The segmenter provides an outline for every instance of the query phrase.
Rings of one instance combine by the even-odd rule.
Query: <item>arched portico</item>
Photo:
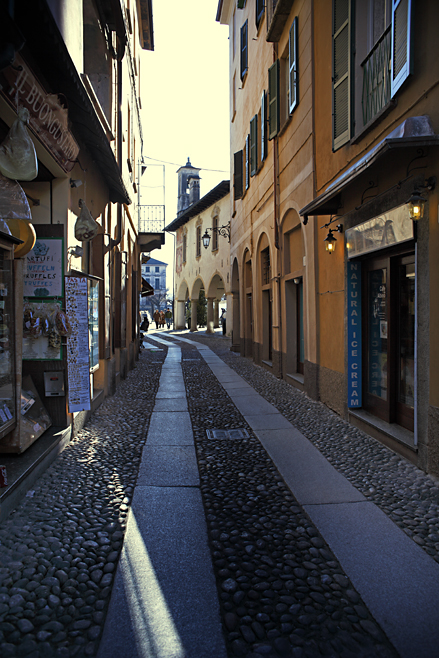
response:
[[[180,286],[177,296],[177,307],[175,310],[176,315],[175,322],[175,329],[186,329],[186,302],[189,297],[189,290],[186,281],[183,281]]]
[[[198,277],[193,284],[192,289],[190,296],[191,302],[191,318],[190,331],[194,332],[198,330],[197,317],[197,307],[199,299],[200,291],[205,288],[202,278]]]
[[[207,333],[213,333],[215,328],[219,326],[219,303],[225,292],[224,280],[219,273],[215,273],[210,282],[207,293],[207,327],[206,329]]]

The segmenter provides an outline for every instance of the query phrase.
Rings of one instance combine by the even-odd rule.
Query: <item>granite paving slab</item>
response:
[[[189,414],[183,411],[181,412],[174,412],[170,414],[166,412],[152,412],[147,441],[149,445],[193,445],[193,434]]]
[[[194,486],[199,486],[199,475],[194,445],[152,445],[148,443],[143,447],[142,458],[142,462],[139,469],[137,484],[139,486],[177,486],[181,487]]]

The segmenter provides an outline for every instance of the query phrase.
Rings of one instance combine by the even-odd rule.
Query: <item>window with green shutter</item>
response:
[[[248,68],[248,21],[247,19],[241,28],[241,42],[240,40],[241,48],[240,71],[241,80],[243,80],[247,72]]]
[[[393,97],[411,72],[411,10],[412,0],[392,0],[392,25],[391,48],[391,96]]]
[[[298,103],[298,17],[296,16],[291,27],[289,34],[289,59],[288,63],[289,73],[289,83],[288,87],[289,97],[288,104],[289,102],[289,114],[292,114]]]
[[[278,134],[279,128],[279,60],[276,60],[272,66],[268,69],[268,112],[269,134],[269,140],[273,139]]]
[[[250,180],[250,135],[247,135],[246,139],[245,152],[245,190],[249,190]]]
[[[333,116],[333,151],[347,142],[351,136],[351,0],[333,0],[333,78],[332,82],[333,90],[332,106]]]
[[[252,177],[257,173],[258,165],[258,116],[256,115],[250,120],[250,173]]]
[[[243,195],[243,150],[234,153],[234,200],[241,199]]]
[[[261,106],[260,133],[260,159],[261,163],[266,159],[267,155],[267,95],[265,89],[262,93],[261,102]]]

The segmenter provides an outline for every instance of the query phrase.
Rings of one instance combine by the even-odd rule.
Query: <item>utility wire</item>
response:
[[[154,158],[148,156],[144,156],[144,159],[147,159],[164,164],[168,164],[180,167],[186,166],[178,163],[176,163],[162,160]],[[207,171],[223,173],[229,173],[228,171],[224,170],[209,169],[205,168],[199,168],[203,171]]]

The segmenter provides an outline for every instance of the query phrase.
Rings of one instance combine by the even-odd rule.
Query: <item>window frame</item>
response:
[[[265,1],[263,0],[256,0],[255,3],[255,22],[258,30],[261,23],[265,13]]]
[[[248,18],[241,27],[240,34],[240,75],[241,81],[243,81],[248,71]]]
[[[250,134],[247,134],[246,138],[245,153],[245,191],[249,190],[250,182]]]
[[[243,159],[243,150],[234,153],[234,200],[241,199],[243,196]]]
[[[196,228],[196,258],[200,258],[201,256],[201,241],[202,227],[200,223]]]
[[[353,24],[352,17],[352,0],[333,0],[332,11],[332,150],[335,151],[348,142],[352,136],[352,49],[352,28]],[[347,81],[347,125],[344,131],[336,135],[337,124],[336,109],[336,100],[337,90],[341,88],[345,80]],[[345,73],[341,75],[339,80],[335,80],[336,72],[336,41],[340,41],[340,37],[345,29],[347,30],[346,51],[347,65],[347,69]],[[337,3],[346,2],[347,8],[347,18],[336,30],[336,9]]]
[[[411,51],[411,34],[412,12],[412,0],[392,0],[391,31],[391,97],[392,99],[405,81],[413,71]],[[397,22],[396,17],[398,10],[402,11],[403,4],[407,4],[405,54],[405,60],[395,77],[394,75],[395,63],[398,54],[402,49],[401,44],[398,48],[394,40],[398,38],[395,28]]]
[[[267,94],[265,89],[264,89],[261,96],[261,110],[260,133],[260,163],[263,163],[267,157],[267,149],[268,145],[267,134]]]
[[[250,175],[251,177],[255,176],[258,170],[258,116],[256,113],[250,122]]]
[[[289,43],[288,66],[288,104],[289,116],[293,113],[298,104],[298,26],[298,16],[296,16],[293,21],[292,25],[289,32]],[[294,100],[292,100],[292,89],[294,89]]]
[[[277,59],[268,70],[268,76],[269,80],[268,85],[268,124],[269,128],[268,135],[269,140],[271,140],[278,134],[280,121],[279,102],[279,82],[280,64],[279,59]]]

